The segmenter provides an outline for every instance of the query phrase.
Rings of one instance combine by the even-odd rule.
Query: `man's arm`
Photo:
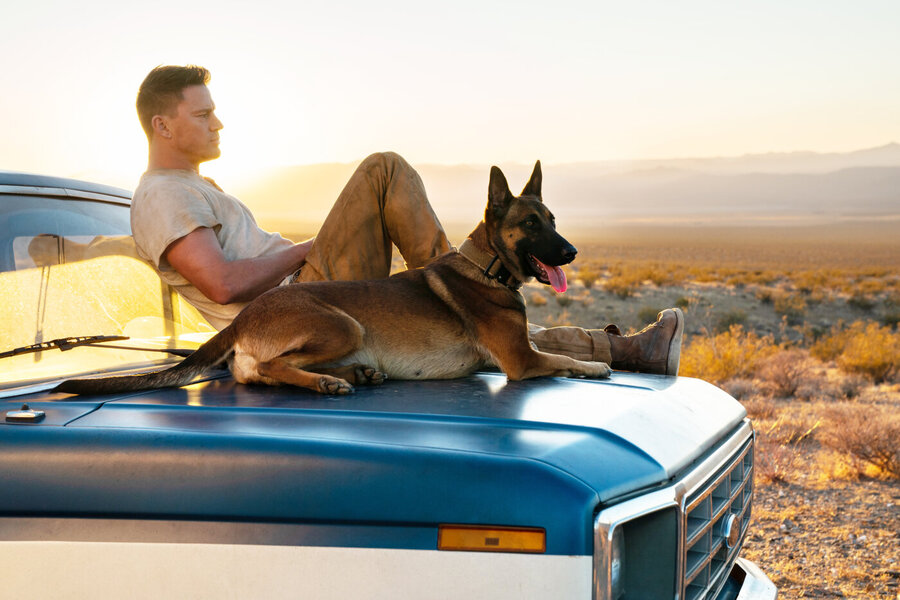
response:
[[[171,243],[163,254],[163,258],[180,274],[184,277],[209,299],[220,304],[249,301],[279,284],[284,277],[292,273],[302,265],[313,241],[306,241],[265,256],[227,262],[212,229],[201,227]]]

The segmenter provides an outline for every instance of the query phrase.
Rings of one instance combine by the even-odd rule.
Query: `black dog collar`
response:
[[[476,246],[474,242],[470,239],[466,239],[459,248],[459,253],[480,268],[485,276],[501,284],[514,291],[518,291],[524,283],[514,277],[506,267],[500,261],[498,255],[485,252]]]

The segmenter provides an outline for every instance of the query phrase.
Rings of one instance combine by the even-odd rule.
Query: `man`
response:
[[[139,254],[216,328],[224,329],[249,301],[277,285],[302,281],[375,279],[389,276],[392,243],[398,247],[409,269],[422,266],[452,248],[427,199],[421,178],[405,160],[393,153],[376,153],[363,161],[341,193],[316,238],[295,245],[276,233],[264,232],[244,205],[199,173],[199,164],[220,157],[219,132],[223,127],[207,86],[211,74],[200,66],[161,66],[152,70],[141,85],[137,99],[137,112],[149,144],[148,166],[134,194],[131,212],[132,229]],[[604,330],[586,330],[574,327],[541,328],[531,325],[531,338],[540,350],[608,363],[615,368],[676,375],[684,321],[680,311],[670,309],[661,313],[659,320],[637,335],[621,336],[614,325]]]

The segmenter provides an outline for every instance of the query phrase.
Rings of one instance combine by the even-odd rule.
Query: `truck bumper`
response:
[[[775,586],[756,564],[743,558],[738,558],[724,587],[715,600],[773,600],[777,598],[777,590]]]

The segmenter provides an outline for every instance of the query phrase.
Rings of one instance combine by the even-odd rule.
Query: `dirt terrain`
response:
[[[868,478],[855,481],[820,481],[803,473],[802,464],[788,481],[777,484],[759,485],[756,491],[756,505],[751,529],[742,554],[761,565],[779,589],[779,598],[877,598],[894,599],[900,596],[900,568],[898,548],[900,544],[900,487],[897,482]]]

